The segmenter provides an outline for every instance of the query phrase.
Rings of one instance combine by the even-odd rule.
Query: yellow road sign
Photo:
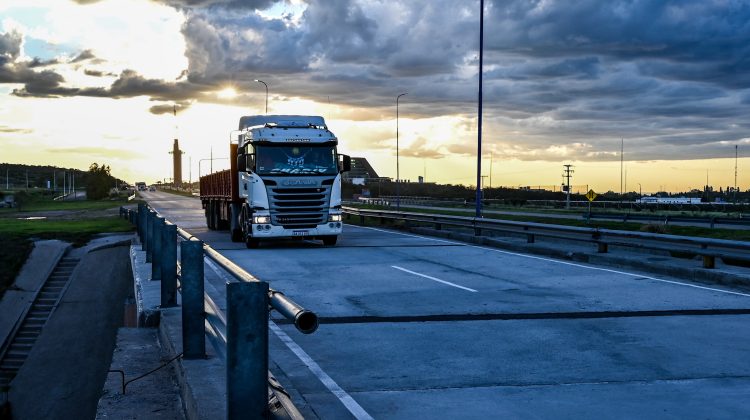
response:
[[[598,195],[592,189],[587,192],[586,197],[590,202],[594,200]]]

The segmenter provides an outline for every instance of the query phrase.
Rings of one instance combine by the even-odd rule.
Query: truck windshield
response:
[[[273,146],[256,146],[256,172],[261,175],[284,174],[297,175],[301,174],[320,175],[334,175],[338,173],[338,168],[335,147],[331,146],[291,146],[287,145]]]

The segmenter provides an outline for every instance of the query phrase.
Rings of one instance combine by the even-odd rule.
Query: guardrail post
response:
[[[161,262],[161,307],[171,307],[176,306],[176,289],[177,285],[176,281],[177,235],[177,226],[169,224],[162,227],[162,243],[161,247],[162,251]]]
[[[716,222],[716,218],[715,217],[711,217],[710,220],[710,228],[714,228],[715,222]]]
[[[152,273],[151,280],[162,280],[162,264],[163,256],[162,252],[163,238],[163,229],[165,226],[165,221],[163,217],[157,215],[154,218],[153,224],[152,261]]]
[[[144,240],[146,236],[144,235],[145,231],[144,227],[145,225],[145,216],[146,208],[144,203],[138,203],[137,224],[137,229],[140,240],[142,244],[142,250],[145,250]]]
[[[227,358],[226,362],[227,394],[227,418],[231,420],[249,418],[266,418],[268,406],[268,284],[264,282],[232,282],[227,284]]]
[[[531,233],[527,233],[527,243],[535,243],[535,235]],[[526,231],[530,230],[528,228],[528,226],[524,226],[524,230]]]
[[[146,215],[146,240],[144,241],[145,245],[146,257],[146,263],[152,263],[153,243],[153,236],[155,213],[150,209],[148,209]]]
[[[600,253],[607,253],[608,251],[608,244],[604,242],[597,242],[597,252]]]
[[[181,242],[181,279],[182,313],[182,334],[184,358],[189,359],[205,358],[205,319],[204,296],[204,282],[203,241],[191,240]]]
[[[365,217],[364,215],[360,215],[360,223],[364,225],[365,223]]]
[[[150,209],[146,209],[146,217],[145,224],[146,240],[142,243],[144,244],[143,249],[146,253],[146,261],[147,263],[151,262],[151,254],[152,246],[151,238],[153,235],[153,228],[154,226],[152,221],[154,217],[154,212]]]

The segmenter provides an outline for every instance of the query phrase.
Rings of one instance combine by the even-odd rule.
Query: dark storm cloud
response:
[[[152,2],[165,4],[174,7],[182,8],[205,7],[213,6],[231,9],[261,10],[271,6],[279,0],[151,0]],[[74,2],[83,5],[94,4],[103,0],[71,0]]]
[[[675,2],[657,0],[615,1],[496,0],[489,3],[485,15],[484,102],[487,144],[518,159],[561,159],[564,153],[593,160],[616,159],[621,136],[638,149],[631,154],[643,160],[654,158],[684,159],[710,157],[716,145],[748,138],[748,124],[743,122],[750,109],[750,2],[690,0]],[[188,62],[187,76],[174,81],[153,80],[125,71],[111,87],[92,89],[69,88],[53,73],[32,73],[41,80],[31,86],[39,96],[77,95],[121,98],[144,95],[163,102],[221,101],[209,93],[228,83],[246,94],[235,101],[260,107],[260,87],[252,81],[257,78],[268,82],[272,96],[306,98],[369,109],[381,119],[391,119],[396,95],[408,91],[402,110],[404,116],[427,117],[456,114],[476,118],[478,49],[478,4],[445,0],[388,2],[371,0],[309,0],[299,21],[289,16],[270,18],[256,12],[276,3],[270,0],[159,0],[181,10],[186,17],[182,29]],[[435,151],[426,144],[413,145],[412,155],[474,154],[475,144],[457,144]],[[6,35],[0,42],[0,70],[19,56],[20,40]],[[169,112],[167,103],[153,106],[152,112]],[[33,91],[26,86],[20,93]]]
[[[118,76],[115,74],[110,72],[106,72],[92,69],[84,69],[84,74],[90,76],[95,77],[116,76]]]
[[[191,102],[179,102],[177,103],[167,103],[155,105],[149,108],[149,112],[156,115],[160,115],[178,113],[187,109],[191,106]]]

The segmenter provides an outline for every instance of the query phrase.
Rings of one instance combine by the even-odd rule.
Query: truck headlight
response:
[[[253,224],[264,224],[272,222],[270,216],[253,216]]]
[[[328,221],[331,222],[341,222],[342,218],[341,214],[329,214],[329,218]]]

